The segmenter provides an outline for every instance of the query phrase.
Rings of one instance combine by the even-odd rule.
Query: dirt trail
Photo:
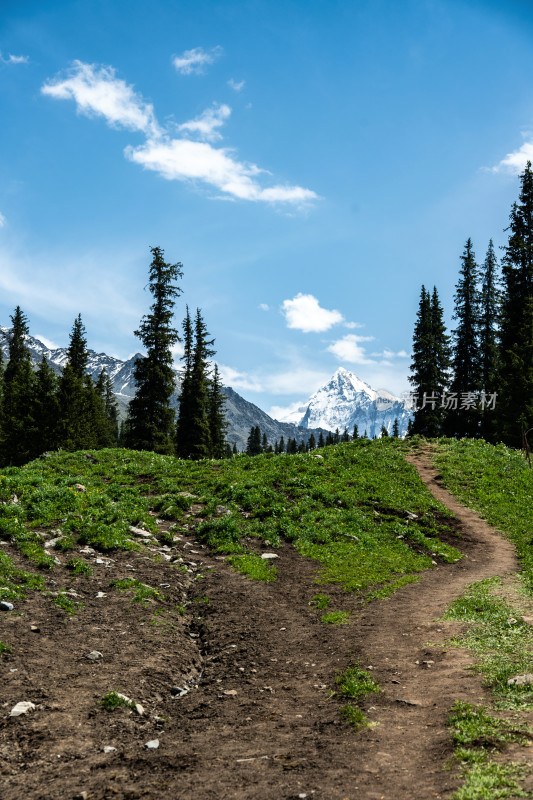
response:
[[[0,754],[10,766],[2,793],[3,800],[64,800],[86,791],[88,800],[150,798],[180,800],[266,800],[307,797],[316,800],[407,800],[447,796],[458,783],[452,772],[441,769],[452,749],[445,718],[456,699],[476,701],[483,696],[479,678],[468,669],[472,662],[468,653],[442,644],[457,628],[456,623],[436,621],[448,606],[472,581],[517,570],[513,547],[472,512],[462,507],[436,483],[436,472],[421,455],[411,459],[432,492],[458,516],[462,539],[452,541],[467,555],[459,563],[440,565],[384,601],[357,608],[354,597],[333,586],[324,587],[336,607],[355,610],[349,626],[324,625],[309,601],[316,592],[316,563],[301,558],[288,544],[279,550],[280,576],[276,583],[260,584],[246,579],[204,552],[194,557],[205,566],[216,566],[196,590],[211,601],[187,635],[187,646],[195,645],[196,655],[177,651],[173,637],[146,640],[135,619],[120,619],[120,631],[96,609],[93,626],[77,632],[77,622],[48,626],[38,645],[22,629],[24,678],[4,705],[42,692],[47,700],[43,711],[0,726]],[[331,697],[335,673],[356,662],[371,668],[383,691],[365,700],[368,717],[376,724],[356,734],[341,718],[339,698]],[[149,709],[143,720],[123,709],[109,714],[96,708],[96,698],[109,688],[113,676]],[[169,697],[180,660],[203,668],[199,687],[180,699]],[[73,655],[89,648],[104,650],[115,646],[113,663],[84,669]],[[148,580],[154,568],[161,583],[170,567],[135,561],[141,580]],[[159,749],[148,752],[143,743],[158,736]],[[2,664],[2,675],[17,664],[15,655]],[[110,642],[99,645],[95,631],[106,631]],[[102,745],[117,747],[104,755]],[[86,615],[92,607],[87,598]]]

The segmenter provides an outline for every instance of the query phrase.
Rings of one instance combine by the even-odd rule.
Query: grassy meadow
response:
[[[266,549],[293,545],[301,555],[317,561],[319,583],[336,583],[370,601],[388,595],[405,583],[415,580],[418,572],[431,567],[435,557],[450,562],[462,557],[457,550],[439,539],[439,533],[448,533],[449,515],[422,485],[414,468],[404,462],[404,443],[393,440],[362,440],[320,449],[311,454],[238,456],[228,460],[191,462],[151,453],[116,449],[50,455],[18,468],[4,468],[0,475],[0,541],[11,542],[24,558],[16,566],[7,553],[0,550],[0,599],[9,600],[44,587],[43,576],[54,569],[54,549],[67,555],[73,574],[82,574],[91,568],[78,554],[80,545],[87,545],[102,553],[140,548],[131,526],[159,535],[162,544],[171,543],[173,533],[192,532],[214,551],[225,555],[232,567],[257,580],[276,581],[277,569],[259,556],[253,542]],[[43,548],[42,530],[54,530],[54,546]],[[172,521],[171,532],[158,533],[156,518]]]

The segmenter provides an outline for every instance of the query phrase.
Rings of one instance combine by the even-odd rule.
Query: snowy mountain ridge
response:
[[[409,402],[385,390],[375,390],[356,375],[341,366],[328,382],[311,396],[307,403],[301,406],[298,410],[287,415],[282,421],[288,422],[308,428],[322,428],[343,431],[346,427],[351,435],[356,424],[360,436],[366,432],[368,437],[379,436],[383,425],[391,435],[395,419],[398,419],[400,436],[404,436],[412,413],[409,408]]]

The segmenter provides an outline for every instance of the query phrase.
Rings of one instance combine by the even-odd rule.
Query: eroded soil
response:
[[[5,800],[61,800],[78,796],[89,800],[151,798],[194,800],[310,798],[317,800],[356,800],[448,797],[460,783],[455,771],[442,769],[452,752],[450,731],[445,727],[449,710],[457,699],[475,702],[485,694],[479,677],[470,670],[471,654],[444,644],[459,626],[438,620],[448,605],[472,582],[493,575],[506,575],[517,570],[513,547],[473,513],[463,508],[435,482],[435,471],[419,456],[415,464],[433,492],[457,514],[460,537],[450,539],[466,556],[461,562],[436,566],[386,600],[363,606],[337,586],[316,586],[317,563],[301,558],[288,544],[277,550],[279,575],[275,583],[256,583],[238,574],[191,538],[175,544],[190,572],[168,562],[157,546],[134,553],[117,553],[107,565],[93,563],[93,576],[74,578],[60,565],[50,574],[57,587],[74,589],[82,606],[72,617],[53,606],[51,599],[37,593],[0,618],[0,638],[14,649],[0,658],[1,682],[0,720],[1,797]],[[371,670],[383,690],[361,702],[373,725],[356,733],[340,714],[341,699],[333,694],[336,674],[357,661]],[[109,589],[111,581],[129,577],[159,588],[166,600],[143,604],[132,602],[132,594]],[[353,611],[349,625],[325,625],[309,602],[318,591],[332,596],[331,607]],[[143,705],[143,715],[124,707],[108,712],[99,705],[103,695],[115,689]],[[34,702],[36,710],[18,718],[9,717],[10,710],[22,699]],[[191,689],[182,697],[171,695],[174,686]],[[93,649],[104,657],[94,662],[86,657]],[[145,744],[158,738],[160,747],[150,751]]]

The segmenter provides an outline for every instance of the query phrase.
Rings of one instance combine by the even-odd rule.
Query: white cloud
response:
[[[221,138],[221,134],[217,129],[221,127],[229,117],[231,113],[231,108],[227,105],[214,104],[213,107],[207,109],[199,116],[178,126],[178,130],[188,133],[196,134],[202,139],[210,141],[214,141]]]
[[[361,328],[364,327],[361,323],[353,322],[344,322],[344,327],[351,329]]]
[[[285,406],[281,406],[275,405],[270,408],[267,413],[274,419],[281,421],[290,422],[297,424],[303,416],[307,407],[302,401],[298,401]]]
[[[5,64],[11,64],[13,65],[27,63],[29,62],[29,56],[18,56],[10,54],[5,59],[0,50],[0,61]]]
[[[269,311],[270,309],[270,308],[267,303],[262,303],[258,306],[261,310],[265,311]]]
[[[320,307],[319,302],[313,295],[307,294],[299,293],[291,300],[285,300],[282,305],[282,311],[286,318],[288,327],[306,332],[322,332],[327,330],[336,324],[343,322],[344,318],[340,312],[336,310],[328,310]]]
[[[155,171],[167,180],[197,180],[202,181],[233,197],[252,201],[285,202],[300,205],[317,197],[314,192],[297,186],[276,186],[265,189],[253,178],[262,172],[257,166],[240,162],[235,159],[229,149],[225,148],[216,149],[207,143],[180,139],[167,139],[158,141],[147,141],[145,145],[134,148],[130,146],[125,149],[126,157],[146,169]]]
[[[231,79],[227,81],[228,86],[234,90],[234,91],[239,92],[243,89],[245,85],[245,81],[243,80],[238,82],[231,78]]]
[[[526,166],[528,161],[533,161],[533,141],[529,140],[524,142],[520,148],[506,155],[496,166],[492,168],[492,171],[497,172],[504,169],[508,169],[517,173],[521,172]]]
[[[393,351],[386,347],[382,352],[375,352],[371,353],[371,356],[374,357],[388,359],[398,358],[398,357],[402,358],[409,357],[409,354],[405,350],[401,350],[397,352]]]
[[[160,135],[161,131],[156,121],[152,104],[145,102],[140,94],[136,93],[133,88],[117,77],[114,68],[107,66],[100,67],[74,60],[72,67],[68,71],[68,77],[64,79],[59,78],[46,82],[41,89],[42,94],[58,99],[73,99],[76,103],[78,112],[87,116],[102,116],[111,127],[140,131],[151,137]]]
[[[44,84],[41,89],[42,93],[56,99],[74,99],[78,112],[90,116],[102,116],[113,129],[121,127],[145,133],[146,142],[139,147],[127,146],[124,152],[127,158],[145,168],[156,172],[168,180],[201,181],[234,198],[274,203],[286,203],[301,206],[317,198],[316,192],[299,186],[283,185],[263,187],[255,177],[265,171],[255,165],[238,161],[228,148],[215,148],[206,142],[197,142],[182,138],[171,138],[168,130],[161,128],[157,122],[152,104],[146,102],[133,88],[117,77],[113,67],[91,65],[76,60],[65,79],[57,78]],[[218,129],[231,112],[229,106],[221,105],[208,110],[199,117],[183,124],[182,129],[210,139],[218,138]]]
[[[196,74],[200,74],[204,72],[207,65],[211,64],[224,52],[220,46],[217,46],[208,51],[206,51],[201,47],[191,49],[186,51],[179,56],[173,56],[172,62],[177,71],[184,75]]]
[[[258,392],[263,391],[263,387],[259,379],[237,370],[229,366],[218,364],[222,383],[234,389],[239,389],[247,391]]]
[[[372,364],[376,362],[368,357],[363,346],[361,346],[360,342],[372,341],[374,337],[365,337],[352,334],[348,334],[330,345],[327,350],[336,356],[339,360],[356,364]]]
[[[309,395],[315,392],[318,388],[326,383],[332,377],[330,372],[320,372],[313,368],[295,365],[292,369],[282,372],[272,374],[263,378],[264,389],[275,394],[300,395]]]
[[[4,227],[7,221],[4,215],[0,212],[0,228]]]

